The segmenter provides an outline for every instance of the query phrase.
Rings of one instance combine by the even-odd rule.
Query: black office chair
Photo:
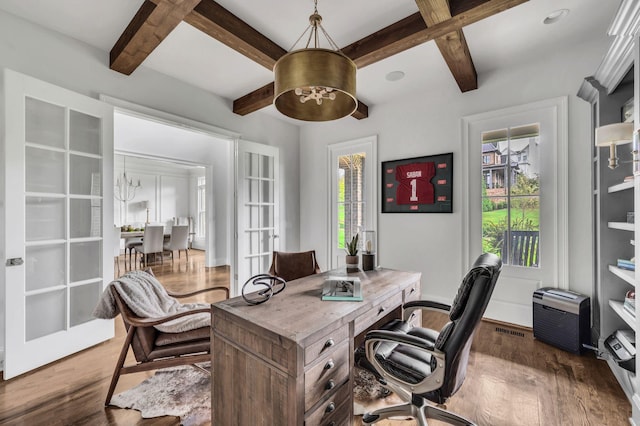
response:
[[[471,421],[428,402],[442,404],[459,389],[464,381],[473,335],[486,309],[502,267],[501,259],[493,254],[483,254],[476,261],[464,278],[451,306],[428,301],[413,301],[404,305],[404,321],[396,320],[366,334],[365,341],[366,358],[355,356],[359,365],[372,371],[387,386],[408,403],[384,408],[364,415],[363,420],[367,425],[392,416],[410,416],[415,418],[421,426],[427,425],[427,417],[456,425],[475,425]],[[413,311],[418,309],[428,309],[448,312],[450,321],[439,331],[411,326],[409,322]]]

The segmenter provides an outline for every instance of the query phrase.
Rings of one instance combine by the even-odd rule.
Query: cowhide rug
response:
[[[397,405],[404,403],[404,401],[394,393],[381,385],[372,373],[366,370],[356,366],[354,372],[354,415],[359,416],[383,407]],[[398,417],[393,419],[404,420],[405,418]]]
[[[202,370],[189,366],[181,366],[158,370],[155,374],[133,388],[113,396],[111,404],[123,408],[130,408],[140,411],[142,418],[148,418],[164,416],[173,416],[180,417],[181,424],[187,426],[211,425],[211,376]],[[211,368],[206,363],[203,368]]]
[[[175,416],[180,418],[182,425],[189,426],[211,425],[211,376],[203,371],[189,366],[181,366],[158,370],[154,375],[146,379],[135,387],[113,396],[111,404],[118,407],[139,410],[143,419],[164,416]],[[356,366],[354,373],[354,415],[359,416],[379,408],[404,403],[399,397],[382,386],[371,373]],[[203,368],[211,368],[206,363]]]

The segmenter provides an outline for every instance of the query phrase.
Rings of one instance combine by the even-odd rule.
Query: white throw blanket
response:
[[[114,297],[111,292],[110,286],[114,287],[124,302],[137,316],[147,318],[159,318],[190,310],[201,308],[209,308],[209,304],[197,303],[183,304],[168,294],[165,289],[153,275],[143,271],[130,271],[109,284],[103,293],[93,313],[94,317],[105,319],[115,318],[119,313]],[[209,326],[211,317],[209,313],[200,313],[186,316],[155,326],[157,330],[169,333],[176,333],[202,327]]]

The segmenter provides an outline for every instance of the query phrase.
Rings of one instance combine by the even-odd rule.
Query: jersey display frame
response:
[[[443,154],[410,158],[398,160],[386,161],[381,163],[381,213],[452,213],[453,177],[453,152]]]

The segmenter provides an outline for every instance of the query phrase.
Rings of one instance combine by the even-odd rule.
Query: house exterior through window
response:
[[[482,243],[484,252],[491,252],[501,256],[504,262],[514,266],[539,267],[540,194],[540,182],[539,151],[540,139],[539,123],[523,126],[490,131],[482,133],[482,173],[483,177],[482,210]]]

